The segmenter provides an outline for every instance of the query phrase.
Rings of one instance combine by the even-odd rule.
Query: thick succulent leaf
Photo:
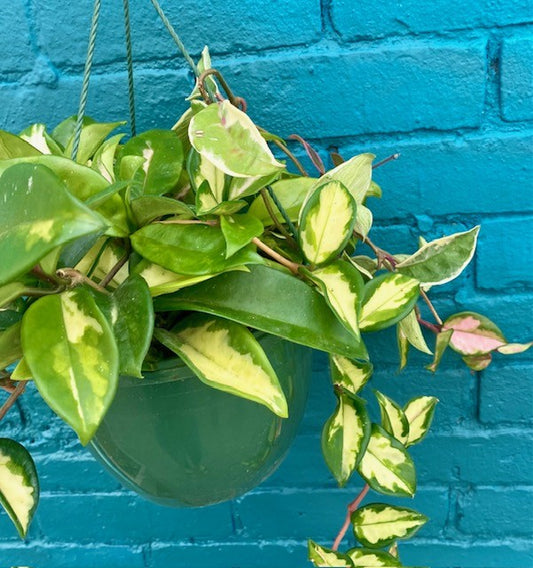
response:
[[[361,204],[367,193],[370,187],[372,174],[372,162],[375,156],[369,153],[365,153],[353,157],[349,160],[342,163],[332,170],[325,173],[320,180],[322,182],[328,180],[334,180],[343,184],[350,192],[357,204]]]
[[[370,422],[363,400],[353,395],[341,394],[338,396],[336,409],[330,418],[326,421],[322,433],[322,451],[327,465],[340,486],[343,487],[348,481],[364,454],[370,435]]]
[[[533,345],[533,341],[526,343],[509,343],[497,348],[497,351],[502,354],[507,355],[518,354],[524,352],[529,349]]]
[[[37,149],[40,153],[44,154],[63,155],[63,151],[53,138],[47,132],[45,124],[37,123],[29,126],[20,133],[20,137]]]
[[[353,548],[348,550],[346,554],[353,562],[357,568],[392,567],[398,567],[402,566],[401,562],[396,558],[387,552],[378,550],[374,550],[366,548]]]
[[[138,187],[139,195],[161,195],[173,191],[178,184],[183,167],[184,159],[183,144],[174,131],[170,130],[150,130],[130,139],[123,147],[119,157],[118,166],[121,178],[127,180],[133,180]],[[129,157],[140,157],[143,161],[133,160],[124,160]]]
[[[408,342],[414,347],[420,351],[428,354],[432,354],[432,352],[429,348],[422,333],[421,328],[416,316],[415,310],[411,310],[406,317],[401,320],[398,325],[400,330],[405,336]]]
[[[485,369],[489,366],[492,361],[492,353],[485,353],[485,354],[474,356],[463,356],[462,359],[469,369],[476,371],[481,371]]]
[[[371,181],[369,188],[366,193],[366,198],[371,197],[381,198],[382,196],[382,190],[380,186],[374,181]]]
[[[224,200],[225,189],[226,185],[226,174],[214,164],[193,149],[191,149],[188,156],[187,163],[187,168],[192,187],[197,194],[201,187],[206,185],[213,200],[213,202],[217,204]],[[203,208],[207,209],[207,202]],[[198,194],[197,196],[197,209],[198,208]],[[207,193],[206,188],[203,193]]]
[[[328,304],[336,315],[341,323],[358,338],[360,337],[358,321],[358,315],[362,299],[364,284],[362,277],[357,269],[347,261],[341,260],[337,260],[322,268],[317,269],[310,274],[313,280],[318,283],[321,290]]]
[[[5,368],[13,363],[22,357],[22,349],[20,335],[21,337],[21,322],[19,321],[0,332],[0,370]]]
[[[24,357],[22,357],[18,362],[15,367],[11,375],[11,379],[14,381],[23,381],[32,380],[32,374],[30,370]]]
[[[408,340],[402,329],[397,324],[397,342],[399,353],[400,362],[399,365],[399,371],[403,370],[407,364],[408,360],[409,349],[410,345]]]
[[[0,438],[0,503],[4,508],[13,522],[21,538],[25,538],[39,501],[39,485],[37,472],[32,457],[24,447],[15,441],[7,438]]]
[[[433,372],[435,372],[439,365],[443,356],[445,351],[449,345],[451,337],[453,330],[450,329],[443,332],[437,333],[434,354],[434,358],[432,363],[426,366],[427,369]]]
[[[220,227],[201,224],[151,224],[140,229],[130,237],[133,249],[146,259],[178,274],[193,275],[213,274],[246,264],[260,264],[264,261],[255,251],[253,245],[246,246],[234,254],[230,258],[226,258],[226,242]]]
[[[348,259],[359,271],[362,275],[366,276],[369,280],[373,278],[377,270],[377,260],[364,255],[358,255],[351,257],[345,255]]]
[[[356,219],[356,205],[352,196],[342,184],[336,181],[332,181],[319,186],[308,199],[302,210],[300,217],[299,237],[302,251],[309,262],[316,265],[327,263],[340,253],[351,237]]]
[[[398,539],[405,539],[414,535],[428,520],[426,516],[411,509],[384,504],[378,503],[367,505],[355,511],[351,518],[356,539],[364,545],[370,548],[381,548]]]
[[[155,337],[168,348],[181,357],[203,382],[212,387],[262,404],[281,417],[288,417],[288,411],[286,399],[275,372],[261,346],[247,328],[234,322],[203,314],[193,314],[183,320],[170,331],[159,329],[155,330]]]
[[[15,158],[22,158],[30,156],[37,156],[41,155],[41,152],[27,141],[16,135],[0,129],[0,160],[7,160]]]
[[[191,119],[189,127],[189,137],[191,144],[200,154],[225,173],[234,177],[251,177],[266,176],[284,169],[284,165],[275,159],[266,142],[251,119],[243,112],[226,100],[220,103],[211,104],[199,112]]]
[[[354,564],[348,556],[342,553],[323,547],[310,539],[308,542],[308,558],[315,567],[328,567],[349,568],[353,568]]]
[[[354,231],[363,237],[367,236],[372,226],[373,220],[373,216],[371,210],[362,204],[358,204],[356,214],[356,222],[354,227]]]
[[[507,344],[507,342],[501,330],[490,320],[484,316],[473,312],[462,312],[451,316],[443,323],[442,331],[452,330],[452,334],[450,340],[450,347],[462,355],[469,356],[475,356],[485,354],[502,347]]]
[[[248,213],[234,215],[222,216],[220,220],[221,229],[226,243],[226,258],[228,258],[247,245],[252,242],[253,238],[262,234],[264,228],[262,223],[255,217]]]
[[[419,296],[419,284],[415,279],[396,273],[388,273],[370,280],[365,286],[364,295],[359,322],[360,329],[366,331],[376,331],[390,326],[404,318],[413,308]]]
[[[405,444],[408,447],[421,441],[426,435],[431,425],[438,400],[436,397],[426,396],[422,396],[411,399],[405,406],[404,412],[409,424],[409,431],[408,438]]]
[[[95,300],[110,324],[114,334],[118,349],[119,357],[119,374],[142,378],[141,367],[149,348],[153,332],[154,322],[153,303],[147,283],[143,278],[137,275],[132,275],[113,291],[111,295],[96,294]]]
[[[220,316],[310,347],[356,359],[369,359],[363,343],[358,341],[344,328],[333,314],[320,294],[302,281],[287,273],[270,267],[252,265],[249,273],[237,272],[228,272],[202,283],[180,290],[174,294],[159,298],[155,302],[156,311],[179,310],[191,310],[204,312]]]
[[[251,178],[233,178],[229,186],[228,195],[228,199],[233,200],[242,198],[254,195],[267,186],[275,181],[280,176],[279,172],[276,172],[267,176],[262,176]]]
[[[0,332],[4,331],[15,324],[20,321],[22,317],[22,313],[18,311],[10,309],[5,308],[0,310]]]
[[[363,362],[352,360],[339,355],[330,355],[330,363],[331,379],[333,384],[341,386],[345,390],[355,395],[360,391],[370,378],[374,369],[370,362]]]
[[[124,121],[109,123],[99,123],[97,122],[87,123],[82,127],[78,151],[76,157],[76,161],[81,164],[86,164],[91,159],[110,133],[118,127],[127,124]],[[75,134],[73,134],[65,148],[65,156],[70,157],[73,149]]]
[[[29,270],[41,259],[58,246],[81,236],[103,229],[105,225],[99,217],[70,195],[60,180],[47,168],[39,165],[19,164],[7,169],[0,178],[0,199],[3,203],[0,213],[0,257],[2,261],[0,268],[0,285],[7,282]]]
[[[409,436],[409,422],[402,408],[394,401],[379,391],[374,390],[380,408],[382,427],[398,441],[405,445]]]
[[[106,179],[109,183],[113,183],[115,180],[115,169],[114,169],[117,150],[121,141],[125,134],[118,134],[105,141],[98,149],[95,154],[90,167],[95,170]]]
[[[294,222],[298,219],[299,212],[305,199],[312,187],[314,187],[317,179],[308,177],[292,177],[286,179],[280,180],[272,184],[272,189],[277,199],[287,214],[290,220]],[[267,226],[272,225],[273,221],[266,207],[262,196],[257,196],[249,208],[249,212],[259,219]],[[271,197],[267,196],[269,202],[277,220],[283,224],[284,218],[277,208]]]
[[[476,226],[469,231],[458,233],[432,241],[424,245],[414,254],[396,265],[396,269],[401,273],[416,279],[423,285],[440,285],[456,278],[464,269],[473,257],[480,227]]]
[[[358,470],[362,477],[367,481],[371,488],[380,493],[391,495],[412,497],[416,490],[416,478],[414,464],[404,446],[378,425],[373,424],[370,439],[365,453],[359,465]]]
[[[0,287],[0,308],[6,306],[12,302],[19,297],[23,296],[27,288],[23,283],[18,281],[14,281],[4,285]]]
[[[170,215],[176,215],[183,219],[188,219],[193,218],[192,211],[188,205],[178,200],[162,196],[142,196],[131,201],[131,209],[139,226],[143,226],[158,218]]]
[[[82,444],[86,444],[95,432],[113,399],[118,379],[118,351],[111,327],[90,293],[86,289],[79,287],[61,294],[41,298],[31,305],[23,317],[21,335],[24,355],[38,389],[48,405],[76,431]]]

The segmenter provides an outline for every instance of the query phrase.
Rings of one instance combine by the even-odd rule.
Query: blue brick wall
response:
[[[376,221],[374,239],[395,252],[412,250],[420,232],[431,238],[481,222],[483,226],[477,258],[462,279],[435,292],[442,312],[467,308],[492,314],[511,339],[532,339],[533,272],[532,267],[533,163],[533,93],[531,28],[533,5],[532,0],[388,0],[373,4],[342,0],[249,0],[208,3],[167,0],[162,4],[194,53],[209,43],[217,66],[226,74],[236,92],[247,98],[251,115],[266,127],[285,135],[296,132],[311,140],[325,158],[332,147],[345,156],[365,150],[383,157],[400,150],[403,158],[375,172],[387,200],[374,202]],[[358,490],[357,480],[338,491],[319,454],[320,427],[334,407],[322,355],[316,355],[308,410],[292,451],[280,469],[258,489],[232,503],[196,510],[171,510],[144,502],[110,478],[31,389],[1,424],[1,433],[21,440],[34,452],[42,481],[42,503],[26,544],[18,540],[4,513],[0,513],[0,566],[21,565],[90,568],[239,567],[270,566],[274,568],[305,566],[305,537],[330,542],[343,521],[345,505]],[[413,503],[433,519],[412,542],[402,545],[404,563],[442,568],[525,568],[533,566],[532,525],[533,355],[500,358],[486,371],[470,375],[453,356],[446,357],[441,371],[435,378],[422,370],[425,359],[415,355],[411,369],[398,376],[392,334],[385,332],[369,341],[377,370],[372,384],[402,402],[419,393],[437,395],[441,400],[430,437],[412,452],[417,464],[420,489]],[[92,2],[13,0],[0,9],[0,127],[17,131],[36,120],[52,125],[76,111]],[[191,78],[147,0],[131,0],[139,127],[169,127],[185,106],[181,97],[189,90]],[[127,117],[126,77],[119,2],[104,2],[94,75],[89,98],[89,113],[102,121]]]

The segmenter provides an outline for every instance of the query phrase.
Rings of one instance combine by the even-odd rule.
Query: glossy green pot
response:
[[[259,335],[258,339],[277,373],[289,405],[289,418],[281,419],[261,405],[206,386],[180,361],[165,362],[165,368],[145,374],[144,380],[121,377],[116,395],[111,407],[89,447],[100,462],[126,486],[148,499],[167,506],[202,506],[229,500],[245,493],[263,481],[277,469],[289,449],[303,414],[307,397],[311,365],[311,350],[273,336]]]

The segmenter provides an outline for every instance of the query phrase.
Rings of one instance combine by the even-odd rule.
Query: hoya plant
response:
[[[344,160],[338,153],[331,156],[333,167],[326,169],[320,156],[298,136],[316,171],[308,173],[283,139],[256,125],[246,113],[246,102],[232,94],[204,50],[189,107],[171,130],[151,130],[128,138],[114,131],[125,123],[100,123],[88,118],[70,117],[50,131],[42,124],[33,124],[18,135],[0,131],[0,385],[10,394],[0,411],[2,419],[31,380],[53,411],[73,428],[84,446],[91,440],[109,409],[122,376],[141,378],[169,357],[179,357],[204,384],[264,406],[284,420],[290,411],[283,388],[257,337],[256,330],[328,353],[336,408],[323,427],[322,450],[328,467],[341,488],[357,473],[363,484],[333,545],[323,546],[309,540],[309,560],[316,566],[401,566],[396,542],[411,537],[428,520],[421,512],[380,502],[359,506],[370,489],[378,495],[412,497],[416,490],[416,473],[408,448],[424,440],[438,400],[430,396],[415,397],[402,407],[391,393],[374,392],[382,414],[379,423],[371,420],[361,390],[371,377],[373,366],[364,343],[365,334],[395,327],[402,369],[411,347],[429,355],[428,368],[434,373],[447,347],[459,353],[468,367],[477,371],[489,365],[494,353],[509,354],[526,350],[531,344],[509,343],[497,326],[485,316],[469,311],[439,316],[427,292],[459,276],[474,255],[479,227],[426,242],[421,235],[418,248],[392,255],[372,241],[372,201],[381,197],[381,190],[372,179],[372,169],[384,164],[368,152]],[[37,470],[28,451],[16,441],[2,437],[0,441],[0,501],[23,539],[40,500]],[[341,553],[339,547],[350,526],[358,545]]]

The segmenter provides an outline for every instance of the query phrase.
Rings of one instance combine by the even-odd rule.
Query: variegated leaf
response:
[[[350,192],[357,204],[362,203],[371,185],[372,169],[372,165],[375,155],[369,153],[365,153],[353,157],[349,160],[339,165],[335,168],[327,172],[320,178],[320,182],[324,182],[328,180],[334,180],[343,184]]]
[[[398,404],[382,393],[376,390],[375,389],[375,394],[379,404],[382,424],[383,428],[393,436],[398,441],[405,445],[409,436],[409,422],[403,410]]]
[[[439,285],[451,281],[461,273],[473,257],[480,227],[477,226],[468,231],[444,237],[430,242],[424,245],[414,254],[396,265],[396,269],[401,273],[416,279],[423,285]]]
[[[29,143],[21,137],[6,131],[0,129],[0,160],[7,160],[15,158],[25,158],[31,156],[39,156],[41,153],[36,147]]]
[[[404,318],[413,308],[419,296],[419,284],[415,279],[396,273],[388,273],[370,280],[365,286],[364,295],[359,322],[360,329],[366,331],[376,331],[390,326]]]
[[[378,425],[373,424],[367,448],[359,465],[358,470],[362,477],[367,481],[371,488],[380,493],[399,496],[413,496],[416,489],[416,478],[414,464],[404,446]]]
[[[372,548],[381,548],[390,544],[397,539],[406,539],[415,534],[428,520],[426,516],[414,510],[380,503],[367,505],[355,511],[351,518],[356,539],[365,546]]]
[[[318,187],[309,198],[303,208],[300,217],[300,228],[299,235],[302,251],[309,262],[316,265],[327,263],[340,253],[348,241],[352,234],[355,222],[356,205],[352,196],[342,184],[336,181],[332,181]]]
[[[338,398],[337,407],[332,416],[326,421],[322,433],[322,451],[327,465],[340,486],[343,487],[347,482],[363,456],[370,434],[370,422],[363,400],[353,395],[339,394]]]
[[[490,320],[484,316],[471,312],[462,312],[451,316],[443,323],[442,331],[452,330],[452,334],[450,340],[450,347],[464,356],[475,356],[485,354],[502,347],[507,344],[507,342],[501,330]]]
[[[81,131],[76,161],[81,164],[86,164],[99,148],[109,134],[118,127],[125,125],[125,121],[110,123],[98,123],[87,117]],[[75,132],[73,132],[65,148],[64,156],[71,157],[75,139]],[[67,121],[72,120],[67,118]]]
[[[211,58],[208,47],[204,45],[200,59],[197,64],[198,75],[209,69],[211,69]],[[219,94],[218,86],[214,78],[209,75],[205,77],[204,82],[208,91],[215,95]],[[186,100],[190,101],[201,97],[200,89],[198,85],[198,80],[196,82],[192,92]]]
[[[357,255],[352,257],[348,257],[348,259],[359,271],[362,275],[366,276],[369,280],[373,278],[377,270],[377,260],[364,255]]]
[[[201,110],[191,119],[189,127],[189,137],[191,144],[200,154],[225,173],[235,177],[251,177],[266,176],[284,169],[284,165],[275,159],[266,142],[251,119],[227,100],[220,103],[212,104]]]
[[[410,344],[406,336],[398,324],[397,326],[397,341],[399,353],[400,361],[399,367],[399,371],[403,370],[407,364]]]
[[[20,137],[42,153],[43,154],[63,155],[63,152],[59,146],[51,136],[46,132],[46,125],[37,123],[28,127],[20,133]]]
[[[95,432],[113,399],[118,379],[118,350],[110,324],[97,306],[90,292],[81,287],[60,294],[41,298],[31,305],[23,317],[21,335],[24,356],[38,389],[48,405],[76,431],[82,444],[86,444]]]
[[[407,440],[404,444],[408,447],[421,441],[426,435],[431,425],[438,400],[436,397],[426,396],[421,396],[413,399],[408,402],[403,409],[409,425],[409,431]]]
[[[348,550],[346,554],[353,562],[357,568],[392,567],[398,567],[402,566],[400,561],[387,552],[365,548],[353,548]]]
[[[100,173],[109,183],[113,183],[115,180],[115,173],[114,168],[117,150],[122,139],[125,135],[123,134],[117,134],[104,142],[98,149],[94,156],[90,167]]]
[[[347,555],[321,546],[310,539],[308,542],[308,558],[315,567],[326,567],[349,568],[353,568],[354,564]]]
[[[426,369],[430,370],[431,372],[435,372],[439,365],[441,361],[442,357],[450,342],[451,336],[453,332],[452,329],[437,333],[434,355],[434,359],[432,363],[426,366]]]
[[[314,281],[318,283],[321,290],[328,304],[336,315],[341,323],[358,338],[360,338],[358,322],[358,313],[360,309],[364,284],[362,277],[356,268],[346,261],[342,260],[337,260],[322,268],[317,269],[310,274]]]
[[[279,176],[279,172],[275,172],[266,176],[261,176],[250,178],[233,178],[229,184],[228,195],[229,200],[241,199],[258,193],[261,189],[274,182]]]
[[[373,216],[371,210],[362,204],[358,204],[356,214],[356,222],[354,227],[354,231],[363,237],[363,238],[367,236],[372,226],[373,220]]]
[[[469,369],[476,371],[481,371],[485,369],[489,366],[492,361],[492,353],[486,353],[484,354],[475,356],[463,356],[462,359]]]
[[[38,504],[39,498],[39,485],[37,472],[32,457],[24,447],[15,441],[7,438],[0,438],[0,503],[5,509],[15,526],[21,538],[25,538],[30,524]]]
[[[422,333],[421,328],[416,316],[415,310],[411,310],[408,315],[399,322],[399,327],[406,338],[411,345],[420,351],[431,355],[432,353],[428,346]]]
[[[370,362],[361,362],[349,359],[339,355],[330,355],[330,366],[332,383],[340,386],[347,391],[355,395],[360,391],[370,378],[374,369]]]
[[[240,324],[212,316],[201,314],[194,314],[184,319],[171,331],[156,329],[154,335],[162,343],[181,357],[203,382],[214,388],[263,404],[280,417],[288,417],[288,412],[286,399],[275,372],[263,350],[250,331]]]
[[[533,341],[526,343],[509,343],[500,347],[496,349],[499,353],[506,355],[518,354],[524,352],[529,349],[533,345]]]

